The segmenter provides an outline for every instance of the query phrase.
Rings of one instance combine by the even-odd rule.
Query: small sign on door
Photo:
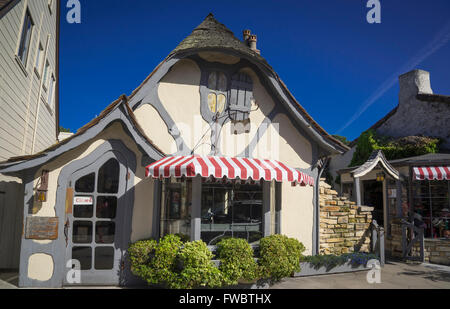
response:
[[[80,196],[75,196],[74,199],[74,205],[93,205],[93,199],[92,197]]]

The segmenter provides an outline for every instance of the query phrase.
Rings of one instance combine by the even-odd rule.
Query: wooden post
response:
[[[403,217],[402,204],[402,185],[401,180],[397,180],[396,183],[397,187],[396,192],[397,190],[396,203],[396,216],[397,218],[401,218]]]
[[[385,252],[384,233],[384,229],[383,227],[379,227],[378,232],[379,230],[379,241],[379,251],[380,261],[382,268],[385,264]]]
[[[355,177],[354,180],[354,188],[356,196],[356,200],[357,206],[361,206],[362,205],[361,196],[360,183],[360,179],[359,177]]]
[[[196,241],[201,239],[201,202],[202,184],[201,177],[197,176],[192,179],[192,197],[191,220],[191,241]]]

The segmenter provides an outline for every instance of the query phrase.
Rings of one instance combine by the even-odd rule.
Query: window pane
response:
[[[113,269],[114,265],[114,248],[112,247],[97,247],[95,250],[95,269],[100,270],[109,270]]]
[[[188,240],[190,236],[190,217],[192,197],[192,181],[189,179],[178,183],[174,180],[169,180],[163,185],[163,189],[161,203],[161,235],[163,236],[169,234],[183,234]]]
[[[116,217],[117,203],[117,198],[115,197],[98,197],[97,201],[96,216],[98,218],[106,218],[113,219]]]
[[[29,49],[29,43],[30,45],[32,26],[33,26],[30,14],[27,10],[26,14],[23,27],[20,46],[19,49],[19,57],[24,65],[26,65]]]
[[[73,216],[76,218],[92,218],[93,216],[93,204],[89,205],[76,205],[75,203],[74,207],[74,211]]]
[[[210,245],[215,245],[221,238],[228,237],[243,238],[250,242],[257,242],[262,236],[262,187],[259,185],[230,185],[204,184],[202,188],[202,218],[201,239]]]
[[[118,161],[114,159],[110,159],[100,168],[98,176],[98,193],[118,193],[119,180],[119,176],[120,170]]]
[[[209,76],[208,83],[208,88],[211,90],[217,90],[217,74],[216,72],[212,72]]]
[[[51,107],[52,105],[53,89],[54,84],[54,80],[53,76],[50,80],[50,86],[49,86],[47,102]]]
[[[90,270],[92,266],[92,251],[91,247],[76,247],[72,248],[72,258],[73,260],[77,260],[80,262],[81,266],[81,270]]]
[[[208,104],[209,108],[212,113],[216,113],[216,108],[217,98],[216,94],[212,93],[211,92],[208,96]]]
[[[217,90],[225,92],[226,90],[227,92],[227,79],[224,73],[219,73],[218,88]]]
[[[224,111],[226,103],[226,99],[225,95],[221,94],[219,96],[218,94],[217,105],[217,111],[218,113],[222,113]]]
[[[47,86],[47,78],[49,67],[50,66],[48,62],[47,61],[44,69],[43,80],[43,86]]]
[[[107,244],[114,243],[115,233],[115,223],[113,222],[97,222],[96,225],[96,243],[105,243]]]
[[[43,48],[41,44],[39,44],[39,47],[37,53],[35,67],[39,70],[41,66],[41,60],[43,52]]]
[[[91,243],[92,241],[92,223],[88,221],[75,221],[73,224],[73,235],[72,239],[73,243]]]
[[[95,184],[95,174],[93,173],[91,174],[90,174],[81,178],[76,182],[75,187],[76,192],[83,193],[92,193],[94,192]]]

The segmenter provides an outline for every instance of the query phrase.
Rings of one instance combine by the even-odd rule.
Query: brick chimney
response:
[[[243,31],[243,38],[244,42],[248,45],[248,41],[250,37],[251,33],[251,32],[252,31],[247,29]]]
[[[422,70],[414,69],[416,70],[411,71],[400,76],[399,79],[400,90],[399,95],[400,104],[407,101],[416,96],[420,93],[425,94],[433,94],[431,87],[430,77],[430,73],[426,71]]]
[[[253,34],[252,35],[250,30],[244,30],[243,32],[243,36],[244,42],[248,47],[257,53],[260,54],[260,50],[257,49],[257,35]]]

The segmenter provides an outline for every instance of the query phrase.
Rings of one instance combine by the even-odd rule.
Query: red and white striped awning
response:
[[[450,180],[450,168],[449,166],[445,167],[446,166],[442,167],[414,167],[413,170],[414,176],[413,174],[413,179],[418,180]]]
[[[263,180],[270,181],[274,180],[279,182],[286,181],[299,184],[304,186],[307,185],[314,186],[314,179],[310,176],[275,160],[265,160],[245,158],[208,157],[204,156],[177,156],[173,157],[166,157],[150,165],[146,169],[146,177],[152,176],[154,178],[168,178],[173,177],[177,178],[186,177],[194,177],[199,175],[205,178],[213,177],[217,179],[227,178],[244,180],[251,179],[255,181]]]

